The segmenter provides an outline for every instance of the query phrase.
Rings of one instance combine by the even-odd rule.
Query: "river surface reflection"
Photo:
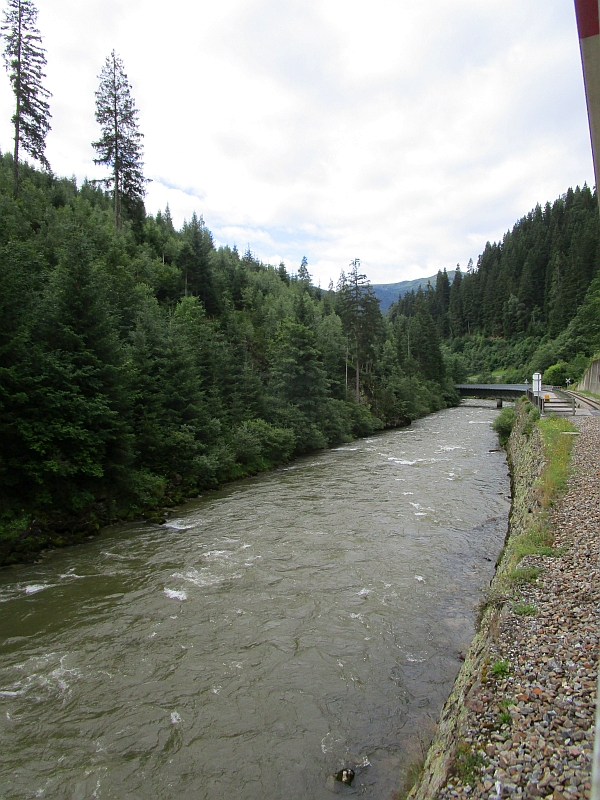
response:
[[[215,800],[328,800],[327,777],[347,764],[359,767],[350,793],[372,798],[391,798],[419,741],[428,737],[459,668],[459,654],[473,635],[473,608],[489,579],[506,531],[510,489],[505,458],[490,425],[497,412],[492,403],[471,401],[416,422],[412,427],[384,433],[303,459],[276,471],[234,484],[175,510],[166,525],[139,523],[111,527],[86,545],[52,553],[43,563],[0,573],[0,798]]]

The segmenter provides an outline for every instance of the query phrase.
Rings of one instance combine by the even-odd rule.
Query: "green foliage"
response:
[[[501,711],[498,716],[498,724],[500,728],[504,725],[510,725],[512,722],[512,717],[508,711]]]
[[[544,446],[544,467],[534,485],[523,533],[510,538],[503,551],[503,556],[498,568],[495,592],[498,601],[495,605],[500,606],[512,597],[517,610],[519,606],[515,599],[516,586],[534,582],[539,577],[540,569],[529,565],[518,567],[523,558],[532,555],[552,558],[561,555],[562,549],[553,547],[553,534],[549,514],[551,507],[565,487],[569,468],[571,450],[576,429],[566,418],[546,418],[540,420],[537,411],[529,401],[522,399],[516,405],[518,430],[524,435],[532,435],[537,427]],[[494,604],[486,599],[478,615],[481,622],[486,605]],[[526,609],[515,613],[529,613]]]
[[[130,92],[131,88],[122,61],[113,50],[106,59],[99,77],[100,83],[96,95],[96,119],[102,130],[101,138],[92,144],[99,156],[94,160],[96,164],[102,164],[111,168],[112,176],[102,181],[105,186],[112,188],[114,207],[114,222],[116,227],[120,226],[123,204],[128,209],[130,218],[134,218],[143,208],[142,204],[146,180],[143,176],[142,148],[141,143],[142,135],[138,129],[138,112]]]
[[[485,765],[485,759],[480,753],[474,752],[470,744],[466,742],[460,742],[458,746],[453,766],[452,773],[458,777],[464,784],[473,785],[477,779],[481,767]]]
[[[549,367],[543,374],[543,383],[548,385],[559,386],[564,386],[566,382],[568,366],[566,362],[562,361]]]
[[[350,265],[350,271],[347,277],[342,271],[338,285],[336,301],[336,309],[342,321],[347,338],[347,349],[354,371],[354,383],[356,403],[361,403],[361,372],[369,372],[376,357],[377,341],[381,334],[382,320],[378,301],[366,275],[359,273],[360,259],[355,259]]]
[[[550,557],[555,557],[559,552],[552,547],[553,537],[552,533],[544,524],[544,519],[540,516],[526,532],[514,539],[512,546],[512,551],[517,562],[528,555],[540,555]]]
[[[21,191],[17,202],[12,196],[12,157],[0,157],[0,547],[0,564],[29,557],[42,547],[77,541],[111,519],[143,513],[160,521],[162,506],[177,503],[205,488],[283,464],[292,457],[411,420],[457,400],[432,364],[440,350],[420,342],[419,359],[407,352],[407,334],[415,332],[404,321],[384,321],[365,277],[351,275],[347,297],[313,287],[306,263],[297,277],[263,264],[248,251],[242,258],[234,247],[216,249],[210,232],[196,214],[177,232],[167,209],[155,216],[124,216],[122,227],[114,227],[114,198],[94,185],[58,179],[21,164]],[[360,383],[359,402],[353,389],[357,357]]]
[[[543,383],[547,385],[564,387],[567,383],[567,379],[571,383],[575,383],[580,379],[590,363],[590,358],[581,352],[569,361],[562,360],[550,366],[543,374]]]
[[[296,441],[292,430],[285,428],[277,428],[261,419],[257,419],[244,422],[234,433],[232,444],[236,456],[236,460],[246,468],[246,472],[259,472],[288,461],[294,452]]]
[[[500,659],[496,659],[492,664],[489,671],[497,678],[504,677],[508,674],[510,669],[510,665],[508,661]]]
[[[526,412],[526,416],[523,423],[522,429],[523,435],[529,436],[532,434],[534,426],[540,419],[540,411],[528,400],[523,401],[523,407]]]
[[[535,605],[529,603],[519,602],[514,604],[513,609],[514,613],[518,615],[527,616],[533,616],[537,615],[538,611]]]
[[[540,428],[546,451],[546,463],[539,481],[539,488],[541,503],[544,508],[548,508],[564,490],[568,476],[571,453],[574,438],[572,434],[576,434],[577,430],[573,424],[566,419],[558,418],[547,418],[540,421]]]
[[[515,423],[516,417],[515,409],[510,407],[506,407],[498,414],[493,423],[494,430],[498,433],[500,443],[503,447],[507,443]]]
[[[49,171],[50,166],[45,154],[46,137],[50,127],[50,116],[48,100],[52,95],[42,84],[46,62],[45,51],[41,45],[41,36],[36,26],[38,12],[32,0],[8,0],[1,29],[5,44],[3,56],[15,97],[15,113],[12,118],[14,128],[13,185],[13,193],[16,198],[19,192],[20,163],[19,158],[21,148],[38,161]]]
[[[534,567],[523,567],[521,568],[516,568],[509,573],[508,578],[511,582],[517,585],[534,582],[539,578],[540,570]]]
[[[516,223],[499,243],[487,244],[475,267],[462,274],[458,268],[451,284],[447,272],[438,272],[436,285],[420,291],[420,302],[424,301],[444,346],[445,362],[455,382],[462,382],[467,375],[475,382],[522,383],[538,371],[544,373],[554,367],[543,381],[563,386],[566,379],[578,380],[584,372],[590,356],[600,348],[600,229],[596,197],[587,186],[569,190],[552,204],[537,207]],[[419,303],[419,293],[412,291],[391,307],[390,316],[412,318]],[[448,352],[458,357],[448,358]]]

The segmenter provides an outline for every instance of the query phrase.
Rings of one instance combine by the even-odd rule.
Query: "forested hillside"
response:
[[[124,209],[122,225],[115,227],[112,195],[87,182],[81,186],[20,164],[20,194],[14,198],[12,155],[0,158],[0,563],[7,563],[50,542],[73,541],[115,517],[149,513],[226,481],[272,467],[297,455],[345,441],[383,427],[400,425],[457,400],[443,362],[436,326],[426,302],[416,297],[410,317],[383,318],[369,283],[354,261],[333,292],[313,287],[305,260],[294,275],[225,246],[216,248],[202,219],[194,216],[177,232],[168,212],[147,217],[141,203]]]
[[[391,305],[406,294],[414,290],[416,292],[419,287],[426,289],[428,283],[435,282],[435,276],[428,278],[420,278],[402,281],[391,284],[374,284],[373,287],[375,294],[379,299],[382,312],[387,312]],[[451,282],[455,273],[455,269],[447,272],[448,277]]]
[[[600,239],[597,197],[585,186],[568,192],[552,204],[537,207],[519,221],[500,243],[488,243],[475,268],[471,263],[465,275],[458,270],[451,284],[445,271],[438,273],[436,283],[423,292],[409,293],[391,308],[391,320],[411,318],[415,307],[425,305],[434,320],[455,381],[463,381],[470,375],[486,382],[495,378],[509,382],[522,382],[536,371],[544,372],[544,383],[563,384],[567,378],[578,380],[592,356],[600,350],[600,279],[599,275]]]

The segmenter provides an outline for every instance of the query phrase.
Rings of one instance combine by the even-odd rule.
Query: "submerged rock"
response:
[[[350,787],[355,777],[355,771],[351,768],[346,767],[335,774],[328,777],[324,787],[333,793],[339,793],[344,791],[344,787]]]
[[[354,779],[355,773],[353,769],[349,768],[345,768],[337,773],[336,772],[335,779],[340,782],[349,785],[351,785]]]

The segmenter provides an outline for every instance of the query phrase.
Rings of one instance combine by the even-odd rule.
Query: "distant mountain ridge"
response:
[[[399,297],[402,297],[413,289],[416,293],[420,285],[424,290],[429,282],[435,287],[437,274],[434,276],[408,280],[390,284],[373,284],[372,287],[377,297],[380,301],[380,307],[383,314],[388,310],[392,303],[397,301]],[[452,283],[456,270],[451,270],[447,272],[450,283]]]

